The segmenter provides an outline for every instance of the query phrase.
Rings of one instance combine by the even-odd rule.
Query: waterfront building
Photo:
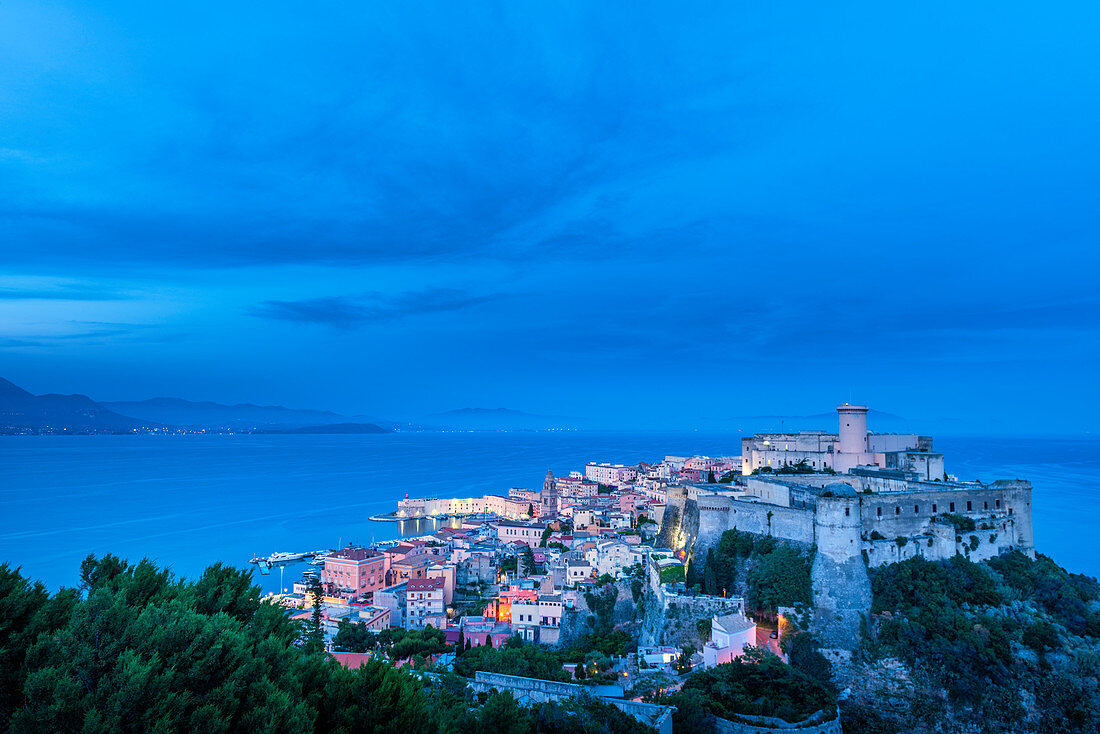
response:
[[[386,587],[385,567],[386,562],[385,556],[374,549],[356,548],[346,548],[335,551],[325,558],[325,565],[320,575],[326,594],[348,598],[365,597],[368,601],[372,599],[374,592]]]

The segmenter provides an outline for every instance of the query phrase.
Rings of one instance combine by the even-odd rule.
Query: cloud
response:
[[[270,300],[264,302],[251,311],[251,315],[261,318],[301,323],[322,324],[342,328],[350,328],[415,316],[464,310],[501,297],[498,295],[474,295],[464,291],[452,289],[428,289],[397,294],[369,293],[354,297],[335,296],[292,301]]]
[[[166,341],[179,337],[178,333],[162,333],[155,324],[124,323],[70,320],[66,322],[54,333],[33,333],[13,335],[0,335],[0,348],[54,348],[66,345],[112,345],[124,341],[130,342],[135,341],[149,342]]]
[[[104,301],[127,300],[133,297],[129,294],[111,289],[107,289],[95,286],[70,284],[51,287],[31,288],[7,287],[0,286],[0,300],[42,300],[65,301]]]

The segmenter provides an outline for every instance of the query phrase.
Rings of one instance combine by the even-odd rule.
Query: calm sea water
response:
[[[370,516],[391,510],[402,496],[455,496],[505,490],[510,486],[539,487],[548,467],[561,474],[595,460],[629,463],[660,460],[666,454],[739,454],[740,433],[503,432],[499,433],[412,433],[354,436],[176,436],[0,437],[0,558],[53,587],[76,584],[80,560],[89,553],[113,553],[133,560],[148,557],[192,577],[215,560],[244,566],[249,558],[277,551],[301,551],[427,532],[428,528],[370,521]],[[1037,546],[1072,570],[1100,576],[1100,555],[1093,546],[1093,530],[1100,521],[1097,481],[1100,471],[1100,442],[1067,440],[999,440],[936,438],[936,447],[947,455],[948,470],[964,479],[1027,478],[1034,482],[1033,507]],[[279,586],[278,569],[261,584],[271,591]],[[305,567],[287,567],[286,585]]]

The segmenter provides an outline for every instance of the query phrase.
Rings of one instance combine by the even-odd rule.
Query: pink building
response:
[[[328,592],[334,595],[355,597],[362,596],[372,600],[374,592],[385,587],[385,557],[374,549],[354,548],[345,548],[330,554],[325,560],[325,565],[320,577]]]

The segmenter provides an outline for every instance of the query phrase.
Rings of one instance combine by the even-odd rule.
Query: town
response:
[[[327,553],[278,600],[304,621],[319,615],[327,650],[350,668],[377,654],[430,672],[461,669],[466,649],[528,645],[566,651],[554,660],[558,690],[533,677],[476,671],[474,690],[509,689],[520,699],[555,700],[575,695],[577,685],[600,683],[597,694],[648,725],[667,732],[669,707],[646,702],[681,685],[686,675],[765,650],[786,661],[800,633],[812,630],[829,660],[840,665],[856,645],[860,616],[871,608],[868,569],[909,558],[946,559],[958,554],[978,562],[1015,549],[1034,558],[1028,481],[963,482],[948,474],[930,436],[869,433],[866,406],[838,406],[838,431],[760,434],[744,438],[739,456],[667,456],[653,464],[592,463],[559,476],[548,470],[542,487],[470,498],[402,498],[390,520],[447,520],[436,532],[368,547],[348,546]],[[835,711],[823,710],[803,719],[824,731],[839,731]]]

